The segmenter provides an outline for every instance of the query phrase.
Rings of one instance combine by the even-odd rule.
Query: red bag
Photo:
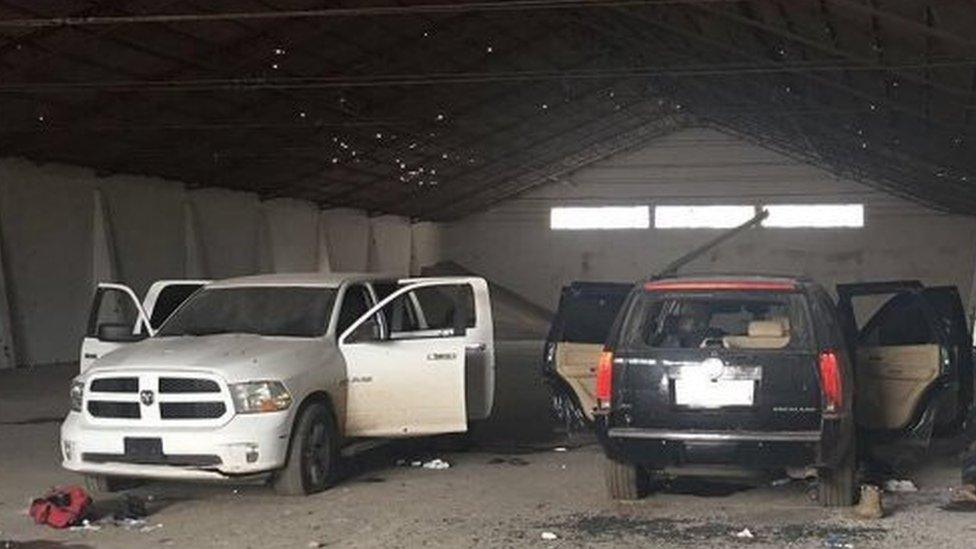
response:
[[[36,499],[31,503],[29,514],[37,524],[46,524],[55,528],[62,529],[78,524],[85,517],[87,509],[91,505],[92,500],[84,489],[78,486],[55,488],[43,498]]]

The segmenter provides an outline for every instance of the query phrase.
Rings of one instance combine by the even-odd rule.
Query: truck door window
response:
[[[100,327],[111,326],[116,331],[121,333],[127,329],[130,334],[134,333],[139,317],[138,309],[131,299],[120,291],[108,290],[99,290],[95,296],[88,327],[88,336],[97,338]]]
[[[357,284],[348,288],[345,294],[339,313],[338,324],[336,334],[342,334],[349,326],[369,310],[371,303],[365,286]]]
[[[388,304],[382,311],[390,330],[391,339],[419,338],[424,337],[448,337],[457,335],[457,331],[476,326],[474,296],[471,287],[466,284],[421,287],[402,295]]]
[[[158,328],[187,298],[201,287],[201,284],[170,284],[161,290],[153,307],[150,319],[150,323],[154,328]]]

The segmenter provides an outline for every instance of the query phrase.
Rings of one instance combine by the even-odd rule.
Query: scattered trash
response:
[[[438,458],[434,459],[423,463],[422,467],[426,469],[439,470],[446,469],[450,468],[451,464],[447,462]]]
[[[965,484],[959,487],[950,488],[950,501],[940,507],[942,510],[954,512],[976,512],[976,486],[969,484]]]
[[[735,537],[743,539],[751,539],[755,537],[753,533],[747,528],[740,531],[735,533]]]
[[[551,541],[557,540],[558,536],[554,533],[553,532],[545,531],[546,532],[542,532],[541,537],[542,540]]]
[[[164,525],[156,523],[158,524],[142,526],[139,530],[140,533],[149,533],[163,527],[163,526]]]
[[[824,546],[828,549],[853,549],[854,545],[843,535],[834,533],[830,533],[824,541]]]
[[[409,464],[413,467],[421,467],[423,464],[423,462],[419,461],[413,461]]]
[[[71,531],[99,531],[103,528],[100,525],[94,524],[88,519],[83,519],[79,525],[72,526],[68,529]]]
[[[569,450],[565,447],[555,447],[553,450],[556,452],[566,452]]]
[[[918,489],[911,480],[906,480],[890,479],[885,482],[884,487],[885,491],[894,493],[901,492],[917,492]]]
[[[787,478],[782,478],[774,480],[769,484],[774,487],[778,487],[787,485],[791,483],[793,479],[786,477]]]
[[[326,547],[326,545],[324,542],[314,541],[310,541],[307,545],[308,548],[312,549],[316,549]]]
[[[30,505],[28,513],[36,524],[44,524],[54,528],[61,529],[78,526],[80,523],[86,526],[90,524],[87,518],[88,509],[92,502],[91,498],[85,490],[78,486],[57,487],[48,492],[44,497],[33,500]]]
[[[854,517],[871,520],[883,518],[885,512],[882,502],[882,492],[880,488],[876,486],[867,484],[862,484],[860,492],[860,500],[853,510]]]
[[[496,457],[489,460],[487,464],[508,464],[512,465],[521,466],[529,465],[530,462],[518,457],[504,458],[506,457]]]

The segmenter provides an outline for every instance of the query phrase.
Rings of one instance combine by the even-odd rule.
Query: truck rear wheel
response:
[[[283,495],[306,495],[322,491],[333,485],[337,477],[338,463],[338,447],[337,432],[332,415],[327,406],[321,403],[312,403],[303,409],[295,423],[289,445],[288,458],[285,467],[276,474],[273,481],[275,491]]]
[[[607,457],[604,461],[605,482],[610,497],[615,500],[636,500],[646,495],[646,476],[639,465],[619,462]]]
[[[848,450],[839,463],[833,468],[820,470],[819,475],[818,498],[823,507],[844,507],[853,505],[855,500],[857,463],[854,441],[852,440]]]

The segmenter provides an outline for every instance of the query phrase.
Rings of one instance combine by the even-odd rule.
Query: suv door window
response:
[[[358,319],[370,309],[371,305],[371,301],[365,286],[360,284],[356,284],[348,287],[344,295],[339,313],[336,334],[342,334]]]
[[[927,320],[927,315],[921,299],[913,293],[903,293],[897,295],[887,302],[882,307],[863,329],[859,337],[859,343],[863,345],[882,346],[909,345],[919,345],[939,342],[937,336],[931,325]]]

